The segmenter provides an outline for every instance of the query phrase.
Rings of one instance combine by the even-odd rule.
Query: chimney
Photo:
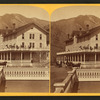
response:
[[[70,35],[68,33],[67,36],[68,40],[70,37]]]
[[[82,28],[79,28],[79,33],[80,31],[79,35],[82,35]]]
[[[6,27],[6,34],[8,34],[8,27]]]
[[[13,23],[13,33],[15,30],[15,25],[17,24]]]
[[[82,31],[82,28],[79,28],[79,31]]]
[[[77,42],[77,34],[74,34],[73,40],[74,38],[74,44],[78,43]]]
[[[87,23],[86,27],[86,31],[88,34],[89,29],[89,25]]]

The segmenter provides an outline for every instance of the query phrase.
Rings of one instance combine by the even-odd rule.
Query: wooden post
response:
[[[82,63],[82,53],[80,56],[80,60]]]
[[[21,51],[21,66],[22,66],[23,54]]]
[[[72,63],[73,61],[73,54],[72,56]]]
[[[32,56],[32,52],[30,52],[30,59],[31,63],[30,61],[30,66],[32,66],[33,61],[31,60],[33,60]]]
[[[39,56],[40,56],[39,58],[41,63],[41,53],[41,51]]]
[[[74,55],[75,63],[76,61],[76,55]]]
[[[2,52],[1,54],[1,61],[2,59]]]
[[[11,61],[11,51],[10,53],[10,63]]]
[[[96,68],[97,57],[96,52],[95,55],[95,66]]]
[[[7,62],[8,60],[8,51],[7,53]]]
[[[86,68],[85,62],[86,58],[85,60],[85,52],[84,55],[84,64]]]
[[[79,63],[79,55],[77,55],[77,60]]]
[[[5,52],[4,55],[3,54],[4,57],[4,61],[5,59]]]
[[[10,64],[12,67],[11,59],[12,61],[12,56],[11,58],[12,55],[10,51]]]

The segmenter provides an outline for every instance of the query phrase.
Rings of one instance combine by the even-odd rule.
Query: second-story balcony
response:
[[[57,55],[70,54],[74,53],[72,54],[76,53],[80,53],[91,52],[91,53],[94,52],[98,52],[99,53],[100,52],[100,48],[96,49],[91,49],[93,50],[89,49],[85,49],[81,50],[83,49],[71,50],[60,52],[58,52]]]
[[[7,47],[9,46],[2,47],[1,46],[0,51],[49,51],[49,46],[45,47],[38,48],[27,46],[19,46],[15,45],[17,46],[11,46]]]
[[[98,47],[94,46],[94,47],[88,45],[86,46],[77,46],[73,47],[73,45],[71,48],[71,46],[67,48],[66,46],[66,50],[62,53],[73,53],[86,52],[100,52],[100,47]],[[58,54],[59,54],[59,53],[58,52]]]

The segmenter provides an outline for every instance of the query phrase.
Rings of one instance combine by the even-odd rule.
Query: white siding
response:
[[[27,47],[28,47],[30,42],[35,44],[35,48],[40,48],[40,44],[41,42],[44,49],[46,46],[46,35],[37,29],[36,28],[32,28],[34,29],[31,29],[24,33],[24,39],[22,39],[22,34],[17,37],[17,42],[16,43],[19,47],[22,43],[23,41],[25,45]],[[34,34],[34,39],[30,39],[30,34]],[[40,34],[42,34],[42,40],[40,40]]]

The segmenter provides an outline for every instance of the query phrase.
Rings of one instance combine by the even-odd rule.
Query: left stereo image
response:
[[[50,50],[49,37],[49,14],[44,9],[33,6],[13,5],[3,5],[1,6],[0,7],[0,53],[0,92],[35,92],[33,93],[40,92],[44,93],[42,92],[48,93],[49,91],[49,61]]]

